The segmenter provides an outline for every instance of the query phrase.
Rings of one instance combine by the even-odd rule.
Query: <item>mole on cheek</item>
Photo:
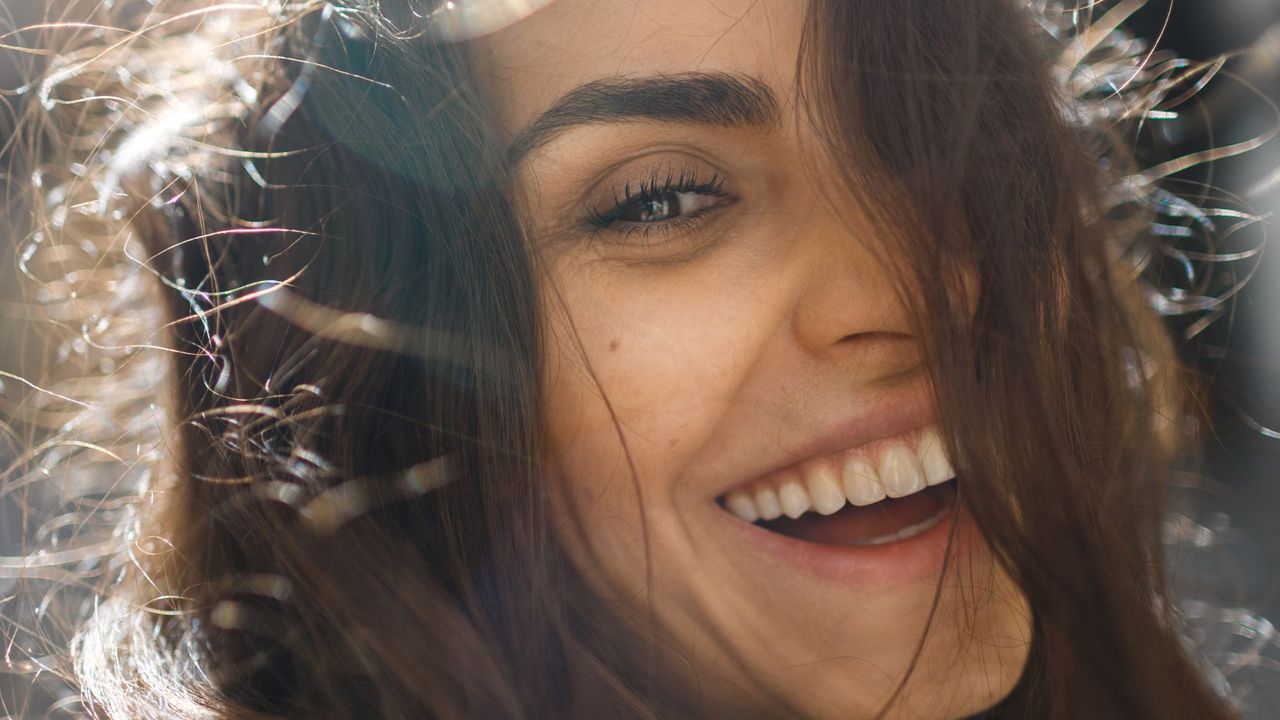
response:
[[[620,341],[616,338],[611,340],[608,346],[609,351],[612,352],[616,351],[620,346]]]

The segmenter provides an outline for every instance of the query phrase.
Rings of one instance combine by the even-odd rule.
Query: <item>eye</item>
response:
[[[680,217],[687,217],[721,203],[721,196],[704,193],[668,191],[654,198],[638,198],[622,208],[617,214],[615,222],[642,223],[653,223],[667,221]]]
[[[683,170],[677,174],[671,171],[660,173],[656,168],[647,178],[637,183],[627,183],[615,197],[611,205],[601,209],[588,209],[586,223],[592,235],[597,235],[604,232],[615,233],[622,240],[651,240],[650,233],[659,232],[670,234],[692,229],[717,211],[735,203],[735,198],[726,191],[723,179],[717,173],[701,180],[693,170]]]

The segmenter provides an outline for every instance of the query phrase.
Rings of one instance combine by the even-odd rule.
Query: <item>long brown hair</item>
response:
[[[272,718],[679,717],[712,713],[640,648],[653,644],[599,607],[550,534],[540,468],[536,272],[511,194],[511,174],[457,47],[422,33],[426,5],[364,1],[212,6],[171,0],[118,3],[91,24],[57,28],[59,54],[38,83],[21,153],[37,172],[19,199],[35,222],[23,259],[67,358],[27,404],[5,408],[32,434],[32,449],[5,487],[63,487],[85,525],[52,536],[82,542],[94,530],[102,543],[73,576],[33,572],[27,583],[96,583],[93,607],[67,605],[70,663],[56,666],[80,688],[84,707],[109,718]],[[1142,239],[1109,212],[1099,190],[1107,180],[1069,125],[1051,76],[1050,56],[1014,0],[812,1],[799,70],[807,108],[840,166],[845,190],[892,231],[880,251],[894,264],[919,326],[963,496],[998,558],[1025,593],[1035,616],[1031,660],[1017,689],[992,717],[1229,718],[1180,644],[1163,573],[1158,521],[1185,390],[1168,340],[1115,250]],[[978,275],[976,307],[963,290],[967,269]],[[1154,371],[1133,373],[1135,355]]]

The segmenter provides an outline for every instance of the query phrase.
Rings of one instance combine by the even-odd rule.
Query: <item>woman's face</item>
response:
[[[877,231],[836,188],[835,176],[797,102],[796,68],[805,6],[794,0],[561,0],[500,32],[471,42],[476,71],[515,154],[536,252],[543,266],[545,428],[556,525],[574,561],[605,601],[654,630],[672,650],[673,666],[728,710],[822,717],[871,717],[888,701],[919,652],[918,661],[889,718],[958,718],[990,706],[1009,692],[1023,668],[1030,636],[1029,609],[962,512],[955,530],[953,558],[943,574],[956,483],[929,432],[936,415],[917,340],[890,276],[869,243]],[[919,645],[937,595],[937,608],[923,648]]]

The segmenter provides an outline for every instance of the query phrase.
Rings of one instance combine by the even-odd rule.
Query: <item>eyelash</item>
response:
[[[667,236],[690,229],[707,220],[709,216],[731,204],[732,197],[725,189],[725,180],[715,171],[708,180],[699,181],[695,171],[684,169],[677,176],[669,170],[664,177],[657,169],[636,188],[630,182],[623,186],[621,196],[615,196],[612,207],[602,212],[594,208],[588,208],[585,221],[588,231],[593,236],[608,231],[618,234],[623,241],[639,241],[644,244],[657,244],[648,242],[653,233],[662,233]],[[667,220],[644,223],[629,222],[618,228],[619,219],[626,211],[644,203],[656,201],[676,193],[710,196],[723,199],[709,207],[698,210],[691,214]]]

